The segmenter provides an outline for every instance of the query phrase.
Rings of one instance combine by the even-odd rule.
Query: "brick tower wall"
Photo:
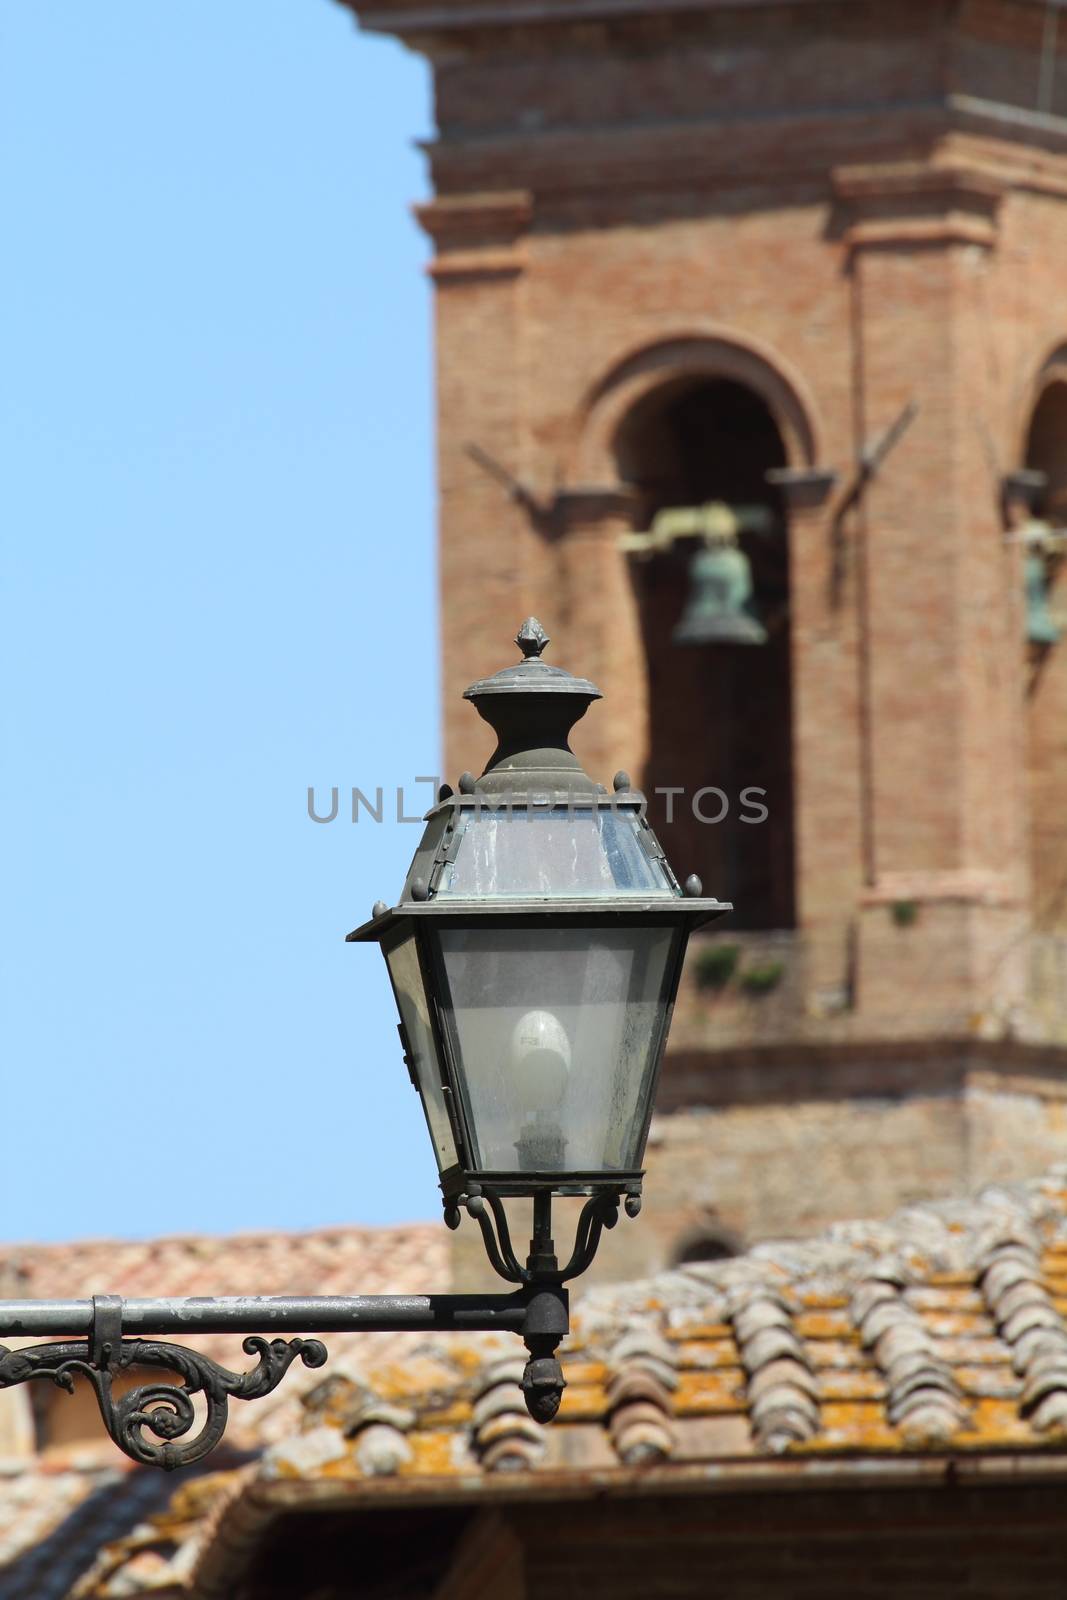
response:
[[[1058,881],[1067,877],[1061,704],[1067,695],[1067,645],[1034,662],[1025,650],[1021,545],[1006,538],[1006,475],[1025,465],[1031,417],[1067,346],[1067,32],[1050,57],[1043,8],[1023,0],[680,5],[559,4],[389,1],[360,11],[365,25],[397,32],[434,61],[439,138],[429,151],[437,196],[421,213],[435,252],[446,774],[480,769],[492,741],[460,697],[467,682],[503,664],[512,627],[532,611],[554,636],[549,657],[597,681],[605,694],[575,731],[575,750],[605,783],[622,767],[651,787],[671,774],[649,768],[651,672],[641,632],[641,576],[618,540],[647,517],[647,504],[620,472],[620,437],[670,386],[724,379],[754,391],[773,419],[787,464],[777,479],[788,526],[795,925],[706,937],[733,950],[735,974],[715,986],[689,981],[679,1005],[650,1171],[664,1203],[641,1265],[657,1265],[702,1218],[743,1239],[1031,1168],[1062,1149],[1065,1017]],[[914,416],[869,482],[862,481],[862,453],[911,405]],[[514,475],[522,490],[511,498],[469,451],[472,444]],[[686,709],[692,742],[703,738],[698,702]],[[706,747],[707,784],[715,784],[717,751]]]

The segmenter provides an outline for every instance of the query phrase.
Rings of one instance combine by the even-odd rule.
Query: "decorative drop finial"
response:
[[[539,658],[550,641],[549,637],[538,620],[531,616],[522,623],[515,640],[525,659]]]

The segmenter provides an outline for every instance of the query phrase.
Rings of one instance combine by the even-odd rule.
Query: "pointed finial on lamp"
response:
[[[549,637],[538,620],[531,616],[522,623],[515,640],[526,660],[532,657],[539,658],[550,641]]]

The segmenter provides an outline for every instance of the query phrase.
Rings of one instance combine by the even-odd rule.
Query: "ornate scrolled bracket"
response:
[[[313,1339],[273,1340],[251,1335],[242,1342],[245,1352],[259,1357],[255,1367],[244,1373],[233,1373],[201,1353],[168,1343],[136,1339],[63,1341],[13,1350],[0,1344],[0,1389],[43,1378],[72,1393],[76,1376],[84,1376],[94,1388],[104,1426],[115,1444],[136,1462],[169,1470],[197,1461],[218,1445],[226,1428],[229,1398],[256,1399],[273,1392],[295,1359],[312,1369],[324,1365],[328,1355],[322,1343]],[[151,1381],[116,1395],[113,1380],[121,1373],[148,1367],[173,1372],[182,1382]],[[202,1392],[207,1410],[200,1431],[184,1443],[174,1443],[189,1434],[198,1419],[192,1397]],[[144,1436],[146,1429],[163,1442],[156,1444]]]

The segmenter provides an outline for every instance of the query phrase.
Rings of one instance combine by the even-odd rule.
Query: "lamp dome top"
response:
[[[559,790],[595,792],[597,786],[583,770],[568,745],[568,732],[601,693],[595,684],[541,659],[550,638],[538,620],[529,616],[519,628],[515,641],[522,653],[522,660],[472,684],[464,693],[497,734],[497,747],[477,785],[480,793],[500,789],[519,795],[534,791]]]
[[[589,680],[575,675],[542,659],[550,638],[537,618],[530,616],[522,624],[514,640],[522,653],[522,660],[474,683],[464,693],[463,697],[477,703],[482,696],[521,693],[581,695],[590,703],[601,696],[601,691]]]

